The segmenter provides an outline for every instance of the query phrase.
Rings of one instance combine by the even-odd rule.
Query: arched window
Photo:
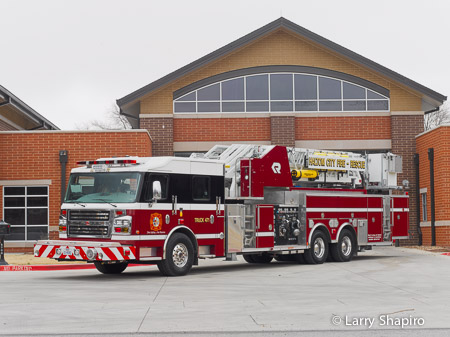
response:
[[[261,73],[231,78],[206,85],[182,95],[174,100],[174,113],[207,113],[272,112],[319,112],[362,111],[389,111],[389,98],[378,92],[358,84],[332,77],[303,73],[276,72],[278,73]]]

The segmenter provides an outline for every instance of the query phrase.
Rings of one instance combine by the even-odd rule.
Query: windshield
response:
[[[117,172],[115,173],[108,172],[104,173],[77,173],[71,174],[65,200],[66,203],[126,203],[135,202],[140,182],[141,174],[136,172]]]

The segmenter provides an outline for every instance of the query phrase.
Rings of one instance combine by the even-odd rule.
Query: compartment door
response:
[[[256,205],[256,248],[270,248],[274,247],[274,209],[272,205]]]
[[[392,239],[409,239],[409,198],[405,196],[392,196],[391,203],[391,212],[392,234]]]

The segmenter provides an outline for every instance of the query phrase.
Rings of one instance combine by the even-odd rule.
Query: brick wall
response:
[[[410,207],[409,217],[410,219],[410,240],[402,240],[399,242],[403,245],[418,244],[418,233],[416,217],[417,212],[416,195],[416,185],[414,161],[414,156],[416,149],[415,136],[422,132],[423,132],[423,115],[417,115],[415,116],[391,116],[391,127],[392,151],[394,154],[401,155],[403,160],[403,173],[399,174],[398,179],[398,183],[400,186],[403,180],[408,179],[410,188],[409,192],[410,200],[409,199]]]
[[[419,187],[427,189],[427,214],[428,226],[431,219],[431,197],[430,174],[430,163],[428,157],[428,148],[434,148],[434,177],[435,199],[435,220],[438,222],[450,222],[450,197],[449,193],[450,187],[450,126],[442,126],[418,136],[416,140],[416,149],[419,156],[419,166],[420,176]],[[441,226],[439,223],[436,227],[436,244],[441,245],[450,246],[450,226]],[[423,237],[423,245],[431,245],[431,228],[429,227],[422,227]],[[423,218],[422,209],[422,200],[419,209]]]
[[[339,140],[346,139],[350,140],[355,139],[391,139],[391,116],[370,116],[366,117],[354,116],[350,117],[303,117],[295,119],[295,138],[298,140]]]
[[[173,156],[174,127],[173,118],[142,118],[141,121],[140,128],[148,130],[152,138],[153,146],[152,150],[154,156]]]
[[[436,245],[439,246],[450,247],[450,226],[436,226],[435,229],[436,241]],[[422,240],[423,240],[422,244],[425,246],[431,246],[431,227],[423,227],[421,228],[422,232]]]
[[[68,150],[68,160],[66,172],[67,183],[71,169],[77,166],[76,161],[96,159],[100,157],[117,156],[152,156],[151,141],[148,132],[138,131],[112,132],[65,132],[61,131],[11,132],[0,132],[0,158],[2,158],[2,165],[0,165],[0,181],[21,180],[52,180],[49,189],[49,226],[57,226],[60,212],[61,169],[59,161],[59,150]],[[0,185],[0,219],[3,219],[3,186]],[[58,232],[52,231],[49,239],[58,239]],[[7,248],[7,251],[23,251],[23,248]]]
[[[197,118],[194,119],[174,118],[174,141],[178,142],[185,141],[245,141],[265,141],[270,140],[270,130],[271,126],[269,118]]]
[[[270,116],[271,134],[271,144],[284,146],[295,147],[295,142],[296,138],[295,129],[296,128],[295,121],[295,116]]]

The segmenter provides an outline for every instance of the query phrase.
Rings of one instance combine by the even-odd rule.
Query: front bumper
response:
[[[34,247],[34,257],[43,257],[61,260],[95,261],[125,261],[136,260],[136,247],[132,246],[123,246],[117,242],[96,242],[76,241],[54,240],[40,240]]]

